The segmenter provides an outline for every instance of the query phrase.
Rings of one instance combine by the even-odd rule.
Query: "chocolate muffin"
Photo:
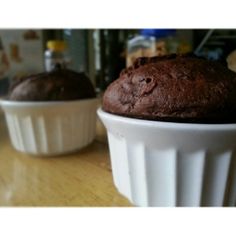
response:
[[[152,120],[179,122],[208,123],[236,123],[236,74],[217,62],[211,61],[188,54],[182,55],[173,54],[168,56],[145,58],[138,58],[132,66],[122,71],[119,78],[110,85],[105,92],[102,106],[104,111],[118,115],[143,119]]]
[[[74,71],[66,69],[57,68],[51,72],[46,72],[30,76],[20,79],[15,83],[11,86],[8,97],[9,100],[18,101],[59,101],[76,100],[96,97],[95,91],[93,86],[91,82],[87,76],[83,73],[78,73]]]

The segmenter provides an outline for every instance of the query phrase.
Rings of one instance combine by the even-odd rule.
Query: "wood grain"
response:
[[[104,206],[131,206],[128,200],[120,195],[113,184],[108,148],[105,131],[100,122],[98,120],[97,131],[97,136],[95,141],[88,147],[76,153],[64,156],[56,157],[34,157],[15,151],[11,145],[6,126],[4,116],[0,112],[0,205],[3,206]]]

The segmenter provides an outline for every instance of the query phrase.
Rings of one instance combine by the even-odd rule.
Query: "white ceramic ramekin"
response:
[[[225,205],[234,207],[236,199],[236,158],[235,154],[236,144],[236,124],[193,124],[149,121],[123,117],[107,113],[99,109],[98,114],[107,129],[114,182],[119,192],[125,196],[134,204],[138,206],[158,206],[162,207],[167,206],[221,206]]]
[[[35,155],[59,155],[76,151],[86,146],[93,141],[95,136],[96,118],[96,111],[98,102],[97,99],[88,99],[84,100],[59,102],[25,102],[1,100],[0,103],[5,114],[6,120],[12,144],[19,151]]]

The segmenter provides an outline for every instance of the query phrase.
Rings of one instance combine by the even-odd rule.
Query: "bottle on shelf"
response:
[[[65,41],[61,40],[51,40],[47,42],[47,50],[46,50],[44,55],[45,57],[45,69],[46,71],[50,71],[59,66],[62,68],[66,68],[70,62],[70,59],[66,50],[67,47]]]
[[[185,53],[190,51],[191,49],[188,45],[184,44],[177,39],[176,34],[176,30],[170,29],[141,29],[135,37],[131,38],[127,43],[127,50],[126,65],[127,67],[133,64],[134,60],[139,57],[144,57],[161,56],[166,55],[172,53]]]

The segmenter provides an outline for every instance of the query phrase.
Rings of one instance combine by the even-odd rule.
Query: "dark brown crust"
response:
[[[221,123],[236,122],[236,74],[217,62],[210,61],[190,55],[174,55],[176,54],[165,57],[140,58],[135,62],[133,66],[121,72],[120,78],[112,83],[107,89],[103,98],[103,109],[108,112],[124,116],[133,117],[143,119],[183,122],[210,123]]]
[[[78,73],[70,70],[64,69],[57,69],[53,71],[48,73],[42,73],[35,75],[29,76],[21,79],[12,85],[8,96],[9,100],[20,101],[62,101],[92,98],[96,96],[94,89],[92,84],[88,78],[84,73]]]

